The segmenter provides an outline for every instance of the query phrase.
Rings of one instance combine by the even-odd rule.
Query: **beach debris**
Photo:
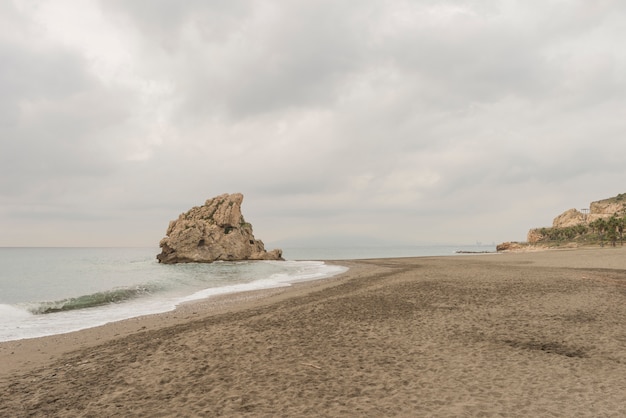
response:
[[[263,242],[254,238],[252,225],[245,220],[241,212],[243,196],[240,192],[232,194],[223,194],[207,200],[204,205],[194,207],[169,223],[165,237],[160,242],[161,253],[156,256],[160,263],[169,264],[195,262],[207,263],[219,261],[264,260],[282,260],[282,250],[278,249],[266,252]]]
[[[309,363],[301,363],[301,365],[310,367],[321,370],[322,368],[319,366]]]

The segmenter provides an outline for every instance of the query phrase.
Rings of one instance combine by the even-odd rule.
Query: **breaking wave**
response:
[[[158,290],[158,286],[137,286],[130,288],[120,288],[72,298],[68,298],[56,301],[46,301],[29,304],[24,308],[32,314],[38,315],[83,309],[123,302],[127,301],[151,294]]]

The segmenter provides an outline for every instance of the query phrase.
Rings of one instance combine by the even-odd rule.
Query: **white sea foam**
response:
[[[294,272],[286,273],[278,273],[272,274],[269,278],[257,280],[251,282],[213,288],[204,289],[196,292],[179,300],[180,303],[203,299],[214,296],[233,293],[282,287],[287,287],[294,283],[306,281],[317,280],[330,277],[344,272],[348,270],[346,267],[341,266],[327,265],[323,262],[311,261],[287,261],[285,262],[278,262],[298,268]]]
[[[33,315],[26,312],[26,316],[16,318],[10,323],[4,321],[0,322],[0,341],[7,341],[66,333],[94,327],[139,316],[166,312],[174,309],[176,305],[172,302],[168,303],[164,300],[145,301],[138,303],[113,304],[101,307],[41,315]]]
[[[203,299],[213,296],[235,293],[257,290],[289,286],[289,283],[280,283],[271,279],[267,279],[263,280],[258,280],[253,282],[213,288],[204,289],[196,292],[179,300],[180,303]]]
[[[279,273],[273,276],[280,276],[275,278],[280,281],[284,281],[291,283],[314,280],[316,280],[340,274],[348,270],[347,267],[336,265],[329,265],[319,261],[299,261],[298,264],[298,270],[295,274],[287,275],[283,273]]]
[[[346,271],[347,268],[314,261],[292,261],[278,262],[270,261],[249,263],[220,263],[212,265],[149,266],[144,267],[149,271],[139,273],[149,275],[158,272],[161,276],[158,283],[170,290],[145,294],[141,291],[138,297],[121,302],[86,308],[42,314],[33,314],[27,311],[35,304],[55,305],[55,302],[24,302],[13,305],[0,303],[0,342],[72,332],[134,317],[171,311],[179,304],[187,302],[225,294],[288,286],[296,282],[326,278]],[[85,299],[91,299],[88,294]]]
[[[32,317],[32,314],[27,311],[28,310],[21,309],[12,305],[0,304],[0,317],[3,318],[3,321],[9,322],[13,320],[18,320]]]

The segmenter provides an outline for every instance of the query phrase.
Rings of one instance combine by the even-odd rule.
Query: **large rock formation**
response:
[[[162,252],[156,256],[159,262],[168,264],[192,262],[203,262],[208,263],[218,260],[228,261],[249,260],[282,260],[282,251],[278,249],[266,252],[263,242],[254,238],[251,224],[246,222],[241,213],[242,193],[224,194],[207,200],[203,206],[195,207],[180,215],[178,219],[171,221],[167,230],[166,237],[161,240],[160,245]]]

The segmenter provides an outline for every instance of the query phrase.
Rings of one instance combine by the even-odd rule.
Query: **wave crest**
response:
[[[41,302],[27,306],[27,310],[33,314],[38,315],[82,309],[123,302],[150,294],[154,291],[157,290],[155,286],[139,286],[131,288],[122,288],[85,295],[73,298],[69,298],[56,301],[49,301]]]

